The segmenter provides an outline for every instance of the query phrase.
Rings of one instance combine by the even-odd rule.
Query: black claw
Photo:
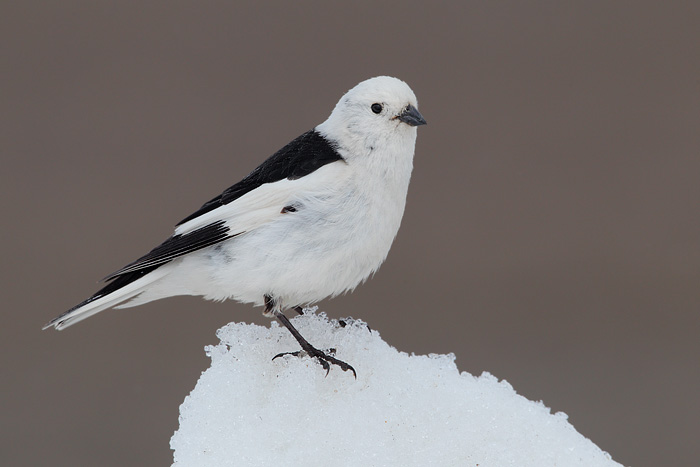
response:
[[[301,357],[303,355],[301,355],[303,351],[298,351],[294,352],[286,352],[280,353],[276,355],[272,358],[273,361],[278,358],[283,356],[290,355],[297,357]]]
[[[302,357],[306,355],[316,359],[316,360],[326,371],[326,377],[329,373],[330,369],[330,363],[339,366],[344,371],[351,370],[356,380],[357,377],[356,372],[352,366],[325,353],[313,347],[308,348],[310,349],[293,352],[285,352],[275,355],[272,360],[274,360],[279,357],[287,355],[291,355],[297,357]],[[329,353],[335,353],[335,349],[329,349]]]
[[[280,353],[275,356],[274,356],[272,360],[274,360],[279,357],[287,355],[291,355],[297,357],[302,357],[308,355],[305,351],[298,351],[294,352],[286,352]],[[323,359],[317,358],[318,363],[326,370],[326,376],[329,374],[330,368],[329,364],[324,360]]]

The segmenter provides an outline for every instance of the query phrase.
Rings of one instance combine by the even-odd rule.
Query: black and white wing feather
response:
[[[55,326],[59,329],[66,327],[104,309],[114,306],[140,293],[152,282],[160,278],[159,267],[177,258],[229,239],[254,229],[281,214],[281,207],[299,190],[304,188],[303,178],[326,165],[343,160],[334,144],[328,141],[314,129],[296,138],[269,158],[242,180],[205,204],[198,210],[178,223],[175,234],[145,255],[106,277],[107,284],[92,296],[49,322],[46,327]]]
[[[243,203],[246,209],[225,209],[226,206],[265,184],[269,184],[283,180],[295,180],[310,174],[326,164],[342,160],[335,147],[316,131],[312,130],[303,134],[292,141],[269,158],[241,181],[230,187],[218,196],[206,203],[198,210],[178,223],[178,232],[147,254],[105,278],[109,280],[121,275],[138,270],[160,266],[176,258],[242,234],[260,222],[249,221],[258,218],[267,219],[266,215],[258,216],[268,205],[272,205],[274,215],[279,213],[277,198],[288,198],[288,189],[273,190],[283,196],[274,196],[274,193],[266,193],[265,199],[261,196],[250,197],[251,202]],[[240,218],[248,219],[248,222],[234,222]],[[201,222],[206,217],[208,222]]]
[[[222,206],[226,205],[266,183],[271,183],[285,179],[294,180],[310,174],[325,165],[342,159],[335,146],[316,131],[312,130],[299,136],[277,152],[260,165],[241,181],[230,187],[218,196],[206,203],[198,210],[178,223],[178,226],[182,225]]]

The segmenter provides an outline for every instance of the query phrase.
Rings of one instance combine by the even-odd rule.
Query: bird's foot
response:
[[[316,359],[321,366],[326,370],[326,375],[329,374],[331,364],[339,366],[344,371],[350,370],[356,379],[356,372],[352,366],[330,355],[336,353],[334,348],[329,349],[328,354],[310,345],[302,350],[294,352],[285,352],[276,355],[273,359],[287,355],[290,355],[298,357],[309,356]]]
[[[356,373],[353,367],[348,364],[313,347],[299,332],[292,324],[286,316],[277,308],[273,298],[267,295],[264,297],[265,305],[265,310],[274,316],[283,324],[302,347],[302,351],[281,353],[272,358],[273,360],[281,356],[287,355],[302,356],[305,354],[317,360],[326,371],[326,376],[329,373],[331,364],[339,366],[344,371],[351,370],[356,379]],[[300,307],[295,307],[295,311],[299,313],[304,312]],[[335,349],[330,349],[329,353],[335,353]]]

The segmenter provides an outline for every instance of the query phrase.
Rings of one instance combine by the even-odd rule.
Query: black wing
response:
[[[148,269],[148,273],[161,265],[181,256],[215,244],[232,237],[236,235],[229,235],[229,227],[225,226],[225,221],[221,220],[184,234],[180,235],[174,235],[142,257],[106,277],[104,280],[109,280],[113,278],[137,271]]]
[[[295,179],[310,174],[322,166],[342,159],[335,146],[316,131],[312,130],[296,138],[265,161],[240,182],[227,189],[220,195],[203,205],[200,209],[177,224],[179,225],[229,203],[262,185],[284,179]],[[111,286],[124,282],[121,286],[125,285],[162,265],[178,257],[215,244],[232,237],[224,221],[220,220],[182,235],[174,235],[142,257],[106,277],[104,280],[120,279],[106,288],[111,292]]]
[[[180,225],[237,199],[245,194],[266,183],[270,183],[285,179],[295,179],[300,178],[313,172],[324,165],[343,159],[337,150],[337,146],[325,138],[314,129],[296,138],[265,161],[241,181],[225,190],[223,193],[206,203],[198,210],[178,223]]]
[[[292,141],[269,158],[241,181],[226,190],[220,195],[203,205],[200,209],[176,225],[180,225],[228,203],[266,183],[270,183],[285,179],[297,179],[313,172],[324,165],[343,159],[337,151],[337,146],[327,140],[315,130],[311,130]],[[184,234],[174,235],[142,257],[106,277],[107,284],[91,297],[52,320],[47,326],[54,325],[75,310],[114,292],[148,274],[164,264],[178,257],[218,243],[236,235],[231,235],[223,219]]]
[[[74,311],[96,300],[106,296],[137,280],[153,271],[163,264],[168,262],[177,257],[217,243],[233,236],[228,234],[229,229],[223,220],[211,224],[183,235],[174,235],[147,254],[104,279],[110,282],[89,298],[63,313],[49,322],[44,329],[49,326],[59,324]]]

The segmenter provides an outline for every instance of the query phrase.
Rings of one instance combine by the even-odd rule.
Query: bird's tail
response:
[[[150,269],[144,269],[132,272],[116,277],[102,289],[86,300],[48,322],[43,328],[55,327],[55,329],[60,330],[72,325],[106,309],[111,308],[142,293],[148,286],[165,275],[166,271],[157,267]]]

